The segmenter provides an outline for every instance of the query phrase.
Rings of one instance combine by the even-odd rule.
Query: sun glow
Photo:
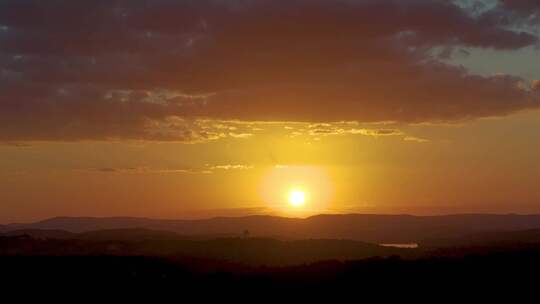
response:
[[[267,207],[276,214],[287,216],[309,216],[315,214],[328,212],[333,195],[333,187],[327,172],[325,168],[314,166],[302,166],[288,165],[286,166],[277,166],[269,169],[262,179],[260,191],[261,191],[261,196]]]
[[[291,206],[296,208],[304,206],[304,205],[306,201],[306,196],[304,191],[298,190],[294,190],[289,193],[289,195],[288,200]]]

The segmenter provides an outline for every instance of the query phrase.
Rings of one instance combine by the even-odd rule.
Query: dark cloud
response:
[[[540,11],[540,2],[536,0],[499,0],[500,6],[508,10],[511,10],[524,12],[530,15],[532,15],[537,12]]]
[[[510,26],[517,26],[528,27],[529,30],[538,32],[537,26],[540,25],[540,1],[534,0],[499,0],[495,9],[492,10],[485,14],[484,19],[503,25]]]
[[[538,96],[520,87],[521,79],[509,76],[484,77],[471,75],[464,69],[443,64],[433,54],[435,49],[449,50],[472,47],[513,50],[539,43],[537,37],[508,26],[512,23],[521,24],[519,17],[503,18],[500,12],[523,11],[534,6],[534,1],[505,1],[494,9],[477,16],[447,1],[419,0],[404,1],[390,0],[287,1],[257,0],[247,1],[91,0],[0,0],[0,141],[36,140],[125,139],[174,140],[192,142],[250,133],[209,130],[192,120],[197,118],[255,120],[304,121],[340,121],[345,120],[418,122],[455,120],[505,114],[539,106]],[[451,52],[443,51],[438,55],[451,56]]]

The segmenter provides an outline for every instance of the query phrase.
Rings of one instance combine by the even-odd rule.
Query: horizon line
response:
[[[265,217],[289,219],[304,220],[317,217],[326,216],[397,216],[420,217],[424,218],[431,217],[465,216],[540,216],[540,213],[501,213],[479,212],[473,212],[469,213],[454,213],[440,214],[424,215],[405,213],[324,213],[316,214],[304,217],[298,217],[278,215],[262,214],[243,215],[235,216],[215,216],[199,218],[165,218],[155,217],[133,216],[68,216],[64,215],[48,217],[43,219],[33,221],[0,223],[0,225],[7,226],[21,224],[33,224],[58,219],[132,219],[147,220],[170,221],[205,221],[219,219],[239,219],[255,217]]]

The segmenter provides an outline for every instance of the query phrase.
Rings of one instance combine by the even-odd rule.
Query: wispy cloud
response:
[[[8,141],[6,142],[0,142],[0,146],[15,147],[28,147],[32,146],[32,144],[27,142],[18,142]]]
[[[141,167],[105,167],[101,168],[94,168],[89,171],[95,171],[105,173],[130,174],[161,174],[177,173],[194,174],[210,174],[213,172],[207,169],[201,168],[163,168]]]
[[[425,143],[430,142],[430,140],[423,138],[412,136],[408,136],[404,137],[404,140],[407,141],[421,143]]]
[[[93,168],[84,171],[89,171],[105,173],[128,174],[176,174],[174,173],[183,174],[211,174],[217,171],[249,170],[254,168],[254,165],[234,164],[226,164],[212,165],[208,164],[200,167],[178,167],[164,168],[147,166],[127,167],[107,167]]]
[[[254,135],[250,133],[238,133],[230,132],[229,135],[230,136],[234,138],[239,138],[239,139],[252,137]]]
[[[375,137],[394,136],[401,136],[405,134],[401,130],[393,128],[358,128],[358,123],[352,122],[339,122],[337,123],[324,123],[312,124],[308,125],[306,129],[299,129],[295,130],[292,134],[293,136],[297,136],[303,133],[313,136],[320,136],[343,135],[359,135]],[[351,128],[351,126],[356,126],[355,128]]]
[[[216,165],[210,166],[208,167],[212,170],[245,170],[252,169],[255,167],[251,165],[235,164],[226,164],[224,165]]]

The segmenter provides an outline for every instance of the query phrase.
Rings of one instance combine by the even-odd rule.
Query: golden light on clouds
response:
[[[275,166],[268,171],[263,177],[260,191],[262,199],[269,209],[279,214],[295,216],[306,216],[311,214],[322,213],[326,212],[329,208],[333,198],[333,187],[327,171],[323,167],[309,166]]]

